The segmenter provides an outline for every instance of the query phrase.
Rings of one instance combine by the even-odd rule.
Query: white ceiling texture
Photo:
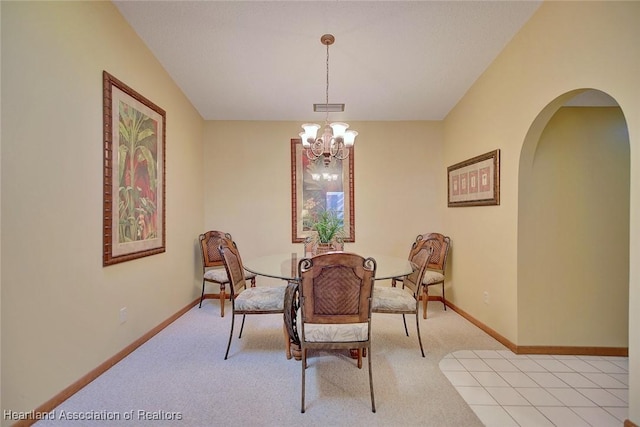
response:
[[[323,121],[325,114],[313,112],[312,104],[325,102],[326,78],[326,48],[319,40],[324,33],[332,33],[336,41],[329,49],[329,103],[346,103],[344,113],[330,113],[330,120],[355,121],[442,120],[540,5],[541,1],[478,1],[114,1],[115,5],[204,118],[208,120],[260,120]]]

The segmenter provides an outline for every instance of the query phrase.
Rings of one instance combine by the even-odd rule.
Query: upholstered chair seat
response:
[[[368,323],[333,324],[305,323],[305,337],[308,342],[328,342],[326,341],[339,342],[366,341],[368,337]],[[297,324],[301,324],[302,322],[300,309],[297,313]]]
[[[428,270],[425,273],[423,280],[423,284],[426,285],[441,283],[445,280],[445,276],[441,273],[436,271]]]
[[[237,295],[234,301],[236,311],[258,311],[262,310],[271,311],[282,311],[284,308],[284,300],[285,286],[269,287],[259,287],[247,288],[238,294]]]
[[[375,285],[373,293],[373,312],[381,312],[385,311],[398,312],[413,312],[416,308],[416,300],[413,295],[408,292],[404,289],[396,287],[376,286]]]
[[[225,270],[223,269],[217,268],[219,269],[214,269],[206,271],[204,275],[205,280],[220,282],[228,282],[228,278]]]
[[[203,277],[206,280],[219,283],[228,283],[229,281],[227,274],[224,268],[217,268],[219,269],[214,269],[206,271]],[[256,277],[256,275],[245,270],[245,279],[251,280]]]

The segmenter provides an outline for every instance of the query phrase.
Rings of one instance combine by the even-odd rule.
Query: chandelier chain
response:
[[[328,122],[328,116],[329,116],[328,112],[329,88],[329,44],[326,44],[326,83],[325,104],[325,124],[329,123]]]

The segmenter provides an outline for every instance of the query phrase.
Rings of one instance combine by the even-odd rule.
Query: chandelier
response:
[[[325,102],[324,109],[326,113],[324,129],[321,137],[316,137],[321,125],[308,123],[301,126],[305,130],[299,134],[307,157],[313,161],[323,156],[324,165],[327,167],[333,158],[344,160],[349,156],[349,148],[353,146],[358,132],[351,130],[347,130],[350,125],[340,122],[336,122],[329,124],[328,120],[329,106],[328,96],[329,92],[329,46],[333,44],[335,40],[334,36],[330,34],[326,34],[321,37],[321,43],[326,46],[326,83]]]

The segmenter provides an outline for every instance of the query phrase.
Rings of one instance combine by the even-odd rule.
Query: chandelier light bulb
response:
[[[301,138],[302,138],[302,142],[305,147],[309,147],[316,139],[317,135],[320,125],[316,124],[311,124],[307,123],[302,125],[304,132],[300,134]]]
[[[348,124],[339,122],[335,122],[330,125],[333,131],[333,137],[337,140],[343,140],[346,130],[349,126]]]
[[[347,130],[345,133],[344,139],[344,143],[346,147],[351,147],[354,145],[355,139],[358,134],[358,132],[353,130]]]

